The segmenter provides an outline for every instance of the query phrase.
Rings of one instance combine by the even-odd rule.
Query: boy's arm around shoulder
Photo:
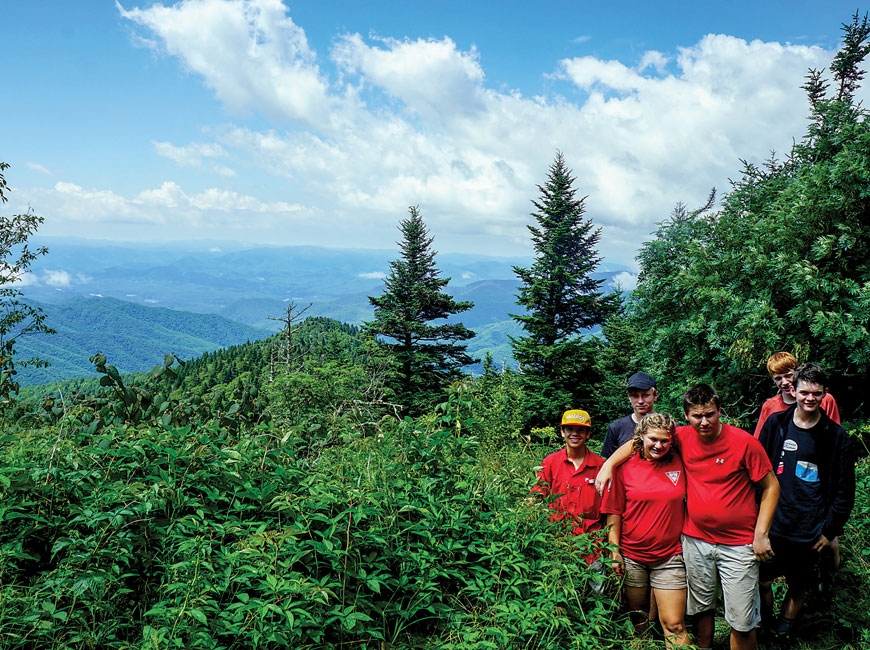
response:
[[[633,441],[629,440],[618,448],[604,463],[599,471],[595,480],[595,487],[599,495],[603,495],[604,492],[610,488],[614,468],[628,460],[633,455]]]

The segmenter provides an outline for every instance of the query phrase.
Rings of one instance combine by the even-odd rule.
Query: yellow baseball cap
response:
[[[591,427],[591,420],[589,414],[584,410],[574,409],[572,410],[568,410],[563,413],[560,426],[572,425],[575,426],[584,426]]]

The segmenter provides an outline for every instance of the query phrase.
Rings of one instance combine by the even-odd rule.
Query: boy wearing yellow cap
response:
[[[565,411],[561,419],[560,432],[565,442],[565,447],[547,456],[542,463],[542,468],[538,475],[538,484],[532,489],[545,496],[560,495],[549,506],[556,511],[550,518],[554,521],[570,519],[574,525],[573,533],[578,534],[602,528],[602,516],[600,512],[600,498],[595,488],[595,478],[604,462],[602,458],[587,448],[586,444],[591,435],[591,419],[585,410],[574,409]]]

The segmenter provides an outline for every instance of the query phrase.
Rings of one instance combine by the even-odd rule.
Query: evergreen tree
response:
[[[596,248],[600,238],[600,228],[594,228],[591,220],[585,218],[585,198],[575,198],[574,180],[561,152],[557,152],[544,186],[537,186],[541,193],[539,200],[532,202],[536,209],[532,214],[538,225],[530,227],[535,255],[531,268],[513,267],[521,283],[516,303],[527,310],[522,314],[510,315],[524,327],[526,335],[511,339],[514,356],[523,372],[531,424],[549,423],[565,408],[578,407],[594,382],[592,358],[597,347],[596,341],[581,336],[582,331],[601,324],[613,307],[614,299],[600,291],[603,280],[591,277],[601,260]]]
[[[451,278],[441,278],[434,260],[436,252],[431,249],[432,241],[417,207],[413,206],[409,208],[410,216],[398,226],[404,238],[399,242],[401,257],[390,262],[390,274],[385,281],[385,290],[381,296],[368,298],[375,309],[374,320],[365,324],[366,332],[387,339],[382,344],[391,351],[397,365],[396,379],[392,383],[397,401],[413,413],[422,412],[431,407],[444,387],[460,375],[460,368],[475,361],[467,353],[464,343],[476,334],[460,323],[447,323],[446,318],[472,308],[473,302],[458,302],[442,291]],[[436,325],[430,321],[445,321]]]
[[[595,413],[600,423],[609,422],[625,415],[627,409],[626,390],[627,380],[630,375],[643,368],[638,360],[640,342],[633,327],[625,313],[625,297],[621,289],[614,293],[615,308],[602,325],[601,329],[602,347],[595,357],[594,366],[599,379],[595,389]]]

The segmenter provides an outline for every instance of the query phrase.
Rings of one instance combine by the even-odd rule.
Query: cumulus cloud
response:
[[[484,74],[478,60],[478,52],[473,48],[467,52],[459,52],[450,38],[406,40],[381,39],[382,47],[367,45],[359,34],[350,34],[343,37],[332,53],[332,58],[344,72],[360,74],[364,80],[403,102],[406,107],[429,120],[436,121],[452,116],[473,113],[484,108],[482,85]]]
[[[43,280],[46,285],[58,288],[65,288],[72,285],[72,276],[69,272],[62,270],[46,270],[43,275]]]
[[[166,181],[157,187],[146,189],[128,197],[106,190],[85,189],[73,183],[61,182],[55,184],[52,191],[35,192],[31,197],[44,213],[54,215],[40,231],[50,236],[62,231],[60,220],[71,225],[74,235],[104,238],[107,230],[117,231],[121,228],[127,235],[118,238],[173,240],[189,239],[206,234],[218,238],[256,241],[259,229],[271,230],[291,228],[313,220],[315,213],[300,204],[283,201],[265,201],[251,195],[214,187],[197,192],[187,192],[174,181]]]
[[[550,94],[530,97],[517,90],[489,88],[480,53],[474,48],[463,50],[449,37],[337,35],[330,52],[314,52],[301,25],[297,25],[281,0],[182,0],[173,4],[117,10],[136,27],[141,44],[180,62],[235,117],[227,124],[206,126],[186,144],[154,138],[156,154],[175,162],[187,174],[128,195],[60,181],[39,208],[75,225],[106,229],[112,223],[133,227],[132,234],[164,239],[186,236],[237,237],[264,242],[300,243],[393,248],[396,226],[410,205],[419,205],[439,250],[510,254],[529,254],[529,213],[557,149],[562,151],[576,178],[579,196],[586,196],[587,215],[603,230],[599,250],[606,259],[632,265],[635,251],[679,201],[691,206],[702,204],[713,186],[725,191],[743,159],[760,162],[774,150],[782,156],[805,131],[808,108],[801,86],[808,68],[826,68],[834,54],[821,48],[757,41],[712,34],[672,52],[647,51],[633,61],[604,60],[586,55],[552,62]],[[208,182],[192,174],[208,170]]]
[[[383,279],[387,277],[385,273],[378,271],[373,271],[371,272],[365,272],[359,273],[357,277],[365,279],[375,279],[379,280]]]
[[[611,283],[615,286],[624,291],[631,291],[637,287],[637,275],[627,272],[621,272],[613,276]]]
[[[286,8],[280,0],[183,0],[171,6],[155,4],[146,9],[135,8],[128,10],[116,2],[120,15],[144,28],[148,35],[141,43],[158,51],[178,58],[189,71],[200,76],[228,108],[240,115],[258,113],[273,119],[295,121],[314,126],[328,119],[332,102],[328,95],[328,84],[321,76],[304,32],[286,13]]]

